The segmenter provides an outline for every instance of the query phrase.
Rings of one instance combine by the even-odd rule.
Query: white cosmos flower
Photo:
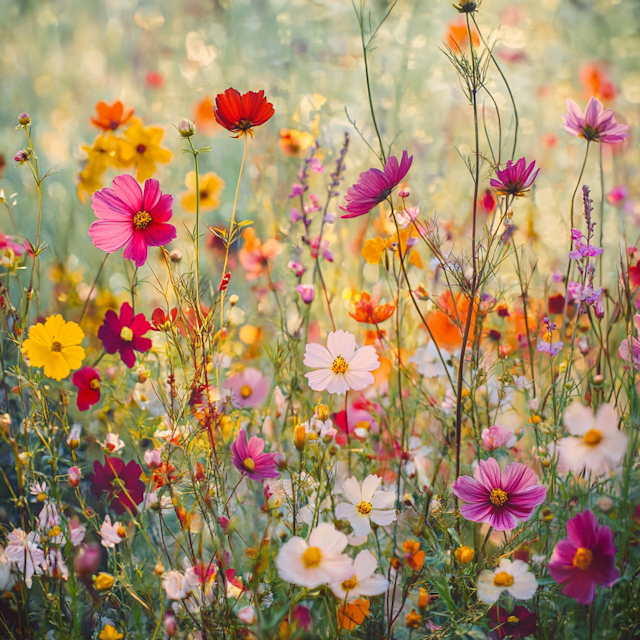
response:
[[[304,359],[304,365],[317,370],[305,374],[311,389],[315,391],[326,391],[333,394],[343,394],[349,390],[361,390],[374,383],[374,377],[371,371],[377,370],[380,365],[378,356],[373,346],[369,345],[356,349],[355,336],[347,331],[339,330],[329,333],[326,348],[319,344],[311,343],[307,344]]]
[[[561,471],[573,471],[579,474],[583,469],[597,476],[602,476],[621,462],[625,454],[627,446],[627,435],[618,429],[618,416],[612,404],[602,404],[595,415],[590,408],[575,401],[565,411],[564,424],[571,436],[558,441],[559,455],[559,467]]]
[[[368,550],[363,550],[356,557],[353,564],[353,576],[350,578],[340,583],[332,583],[329,585],[334,594],[340,601],[344,602],[345,598],[348,602],[356,600],[361,596],[375,596],[386,592],[389,587],[389,583],[381,574],[373,575],[378,567],[378,562],[374,555]]]
[[[531,599],[535,593],[538,585],[534,574],[528,570],[528,565],[520,560],[510,561],[504,557],[495,571],[483,570],[478,578],[477,587],[477,597],[486,604],[496,604],[505,588],[513,598],[521,600]]]
[[[371,474],[362,482],[362,489],[354,475],[343,483],[341,492],[349,502],[341,503],[336,506],[335,513],[337,518],[348,521],[351,525],[355,536],[367,536],[371,531],[371,522],[383,526],[390,524],[397,519],[396,512],[394,507],[397,497],[395,492],[378,491],[382,481],[377,475]]]
[[[309,588],[314,588],[323,584],[334,583],[340,583],[352,577],[354,572],[353,563],[350,557],[342,553],[348,543],[346,535],[336,530],[332,524],[321,523],[311,532],[308,542],[298,536],[293,537],[282,546],[276,558],[275,563],[281,578],[288,582]]]
[[[416,364],[419,374],[427,378],[431,378],[446,375],[447,371],[441,361],[444,360],[450,373],[454,370],[450,365],[451,357],[449,353],[444,349],[440,349],[441,359],[436,345],[433,341],[429,341],[426,347],[422,347],[417,349],[415,354],[408,359],[408,362]]]

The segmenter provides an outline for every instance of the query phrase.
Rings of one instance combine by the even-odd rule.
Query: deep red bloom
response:
[[[162,308],[158,307],[153,312],[151,318],[152,324],[151,329],[155,331],[160,331],[164,332],[169,330],[176,321],[178,309],[174,307],[168,314]]]
[[[274,114],[274,109],[272,104],[268,102],[264,95],[264,91],[254,92],[250,91],[241,95],[235,88],[229,88],[223,93],[217,95],[215,100],[214,115],[216,121],[226,129],[237,134],[236,138],[246,134],[253,136],[252,128],[266,123]]]
[[[105,349],[109,354],[120,353],[122,361],[131,369],[134,365],[136,360],[134,351],[143,352],[149,351],[153,342],[148,338],[142,337],[152,328],[142,313],[134,316],[132,306],[125,302],[121,307],[119,316],[112,310],[106,311],[104,322],[98,330],[98,337],[103,343]]]
[[[144,497],[145,485],[140,478],[143,469],[137,462],[131,461],[125,465],[124,461],[120,458],[105,456],[105,462],[103,466],[98,460],[94,461],[94,472],[88,478],[91,484],[91,491],[95,496],[99,497],[106,492],[109,505],[120,516],[129,510],[134,516],[137,512],[137,505],[141,503]]]
[[[563,313],[565,305],[565,300],[563,294],[559,293],[549,297],[548,306],[550,314],[555,315]]]
[[[522,606],[515,606],[511,614],[503,607],[496,606],[491,608],[488,614],[492,631],[488,638],[500,640],[508,636],[514,638],[523,638],[531,635],[537,631],[537,617],[535,613]]]
[[[78,388],[77,401],[77,406],[80,411],[85,411],[100,401],[100,386],[101,378],[98,371],[88,366],[86,366],[75,372],[72,379],[73,384]]]

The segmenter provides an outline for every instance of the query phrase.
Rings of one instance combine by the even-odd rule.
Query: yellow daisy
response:
[[[156,163],[168,163],[172,157],[172,153],[167,149],[160,146],[164,133],[164,129],[156,126],[145,127],[139,118],[134,118],[131,125],[124,133],[124,139],[118,139],[117,162],[118,166],[124,168],[135,165],[137,169],[137,180],[141,183],[152,177],[156,169]]]
[[[47,377],[57,380],[61,380],[69,375],[72,370],[79,369],[85,356],[85,350],[79,345],[86,335],[75,322],[65,322],[61,314],[48,317],[44,324],[38,323],[30,328],[29,337],[24,343],[22,349],[24,356],[28,357],[30,367],[44,367],[44,373]]]
[[[220,205],[220,196],[225,186],[224,182],[214,171],[200,176],[199,181],[200,210],[205,211],[217,209]],[[183,194],[182,199],[182,206],[189,212],[196,213],[196,176],[195,171],[191,171],[185,176],[185,181],[188,191]]]

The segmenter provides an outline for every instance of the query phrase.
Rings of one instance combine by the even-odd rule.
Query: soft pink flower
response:
[[[496,425],[494,425],[489,428],[482,431],[482,438],[486,451],[492,451],[508,444],[514,435],[509,429]]]
[[[564,129],[569,134],[591,141],[609,143],[617,143],[629,136],[627,125],[618,124],[613,110],[605,110],[600,101],[592,97],[589,101],[583,114],[577,103],[568,98],[566,102],[568,113],[564,115],[565,122]]]
[[[147,258],[148,246],[163,246],[175,239],[177,235],[176,228],[167,221],[171,220],[173,199],[171,195],[161,193],[159,182],[153,179],[146,180],[143,193],[137,181],[131,175],[123,174],[113,179],[113,188],[103,188],[92,196],[92,208],[99,219],[90,226],[89,235],[96,247],[108,253],[115,252],[124,246],[123,257],[134,261],[137,267],[143,266]]]
[[[226,380],[224,387],[232,393],[230,393],[231,401],[234,406],[244,408],[252,408],[261,404],[265,399],[268,393],[270,385],[269,379],[262,374],[259,370],[250,367],[239,373],[235,374]]]
[[[640,339],[630,336],[621,342],[618,353],[619,357],[633,366],[636,370],[640,370]]]

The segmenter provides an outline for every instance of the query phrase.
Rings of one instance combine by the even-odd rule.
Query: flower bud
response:
[[[71,487],[77,487],[79,484],[81,478],[81,474],[80,470],[77,466],[73,466],[69,468],[68,475],[68,481]]]
[[[17,152],[14,157],[14,161],[19,163],[22,164],[25,162],[27,162],[30,156],[29,152],[26,150],[22,149]]]
[[[401,198],[408,198],[410,195],[410,190],[407,188],[400,188],[398,192],[398,196]]]
[[[161,466],[162,460],[161,451],[157,449],[153,449],[145,451],[144,456],[144,460],[147,466],[151,469],[156,469]]]
[[[229,303],[231,307],[234,307],[237,303],[239,301],[239,297],[235,294],[229,297]]]
[[[155,564],[154,571],[155,572],[157,576],[161,576],[164,572],[164,568],[163,563],[159,562]]]
[[[325,421],[329,419],[329,411],[327,406],[323,404],[318,404],[316,408],[317,415],[318,419],[324,422]]]
[[[113,575],[104,572],[100,572],[93,579],[93,584],[97,591],[105,591],[111,589],[115,581],[115,579]]]
[[[475,557],[475,553],[474,549],[468,546],[464,545],[463,546],[457,547],[454,552],[454,556],[456,560],[459,564],[468,564],[472,562]]]
[[[18,121],[21,126],[26,126],[30,124],[31,124],[32,120],[29,114],[27,113],[23,113],[18,116]]]
[[[299,425],[295,427],[294,434],[294,445],[299,451],[303,451],[305,446],[306,434],[305,426]]]
[[[228,532],[230,526],[230,522],[228,518],[224,516],[219,516],[218,519],[218,523],[219,525],[222,529],[224,533]]]
[[[425,611],[429,603],[430,599],[428,592],[425,588],[420,587],[419,590],[418,607],[421,611]]]
[[[190,120],[186,118],[182,118],[179,123],[177,128],[180,136],[184,138],[189,138],[196,133],[196,127],[194,123]]]
[[[422,623],[422,617],[412,608],[411,612],[406,615],[405,620],[405,624],[407,628],[412,629],[416,629],[420,627]]]
[[[177,620],[174,612],[170,610],[165,613],[163,620],[163,625],[166,632],[169,637],[175,636],[177,631]]]
[[[177,263],[181,260],[183,255],[181,251],[179,249],[175,249],[169,253],[169,256],[172,262]]]

